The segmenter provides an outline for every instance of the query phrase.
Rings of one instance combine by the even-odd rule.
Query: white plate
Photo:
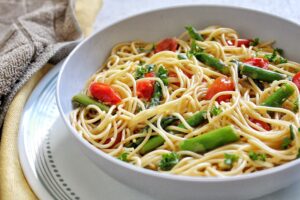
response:
[[[19,157],[25,175],[30,185],[37,196],[41,199],[51,199],[68,200],[89,199],[87,200],[100,199],[113,200],[122,198],[122,200],[153,200],[153,199],[116,181],[104,173],[83,155],[68,131],[59,115],[55,99],[55,88],[58,71],[61,65],[60,63],[55,68],[48,73],[37,86],[28,100],[24,109],[20,126],[18,146],[19,150]],[[300,182],[290,187],[267,196],[257,199],[258,200],[294,200],[299,199],[300,193]]]

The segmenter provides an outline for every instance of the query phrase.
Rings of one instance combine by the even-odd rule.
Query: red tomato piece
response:
[[[251,39],[238,39],[237,42],[237,47],[241,47],[243,44],[245,47],[249,47],[250,46],[250,42],[254,41]],[[230,40],[226,42],[228,43],[227,44],[230,46],[234,46],[235,44],[235,40]]]
[[[101,83],[95,82],[90,85],[89,89],[93,97],[102,102],[106,104],[113,105],[115,105],[121,102],[121,99],[117,92],[111,87],[108,85],[104,83]]]
[[[169,76],[172,77],[177,77],[177,73],[173,72],[169,72]]]
[[[122,136],[122,132],[120,132],[117,134],[117,138],[116,138],[114,143],[113,143],[111,147],[112,147],[112,148],[120,142],[121,142]],[[105,140],[104,144],[108,144],[111,140],[111,138],[109,138]]]
[[[269,61],[265,59],[261,58],[251,58],[247,59],[243,62],[254,66],[256,66],[264,69],[268,69]]]
[[[292,80],[292,82],[294,82],[296,86],[297,86],[299,91],[300,91],[300,72],[299,72],[295,74]]]
[[[183,71],[183,72],[189,79],[192,78],[193,75],[187,72]],[[169,76],[172,77],[177,77],[177,74],[174,72],[169,72]]]
[[[144,75],[146,77],[155,77],[155,73],[153,72],[149,72]]]
[[[208,100],[212,99],[213,96],[220,92],[227,91],[234,91],[235,87],[233,82],[232,79],[225,76],[221,77],[218,77],[210,86],[207,91],[207,93],[205,97],[206,100]],[[217,100],[220,104],[221,101],[227,101],[231,99],[231,95],[222,95],[217,98]]]
[[[191,79],[193,75],[187,72],[182,72],[190,79]]]
[[[271,129],[270,125],[267,123],[256,119],[250,118],[250,121],[255,124],[261,127],[267,131],[270,131]]]
[[[153,80],[140,80],[142,81],[137,81],[137,96],[142,99],[144,99],[148,101],[150,100],[153,94],[154,90],[154,85],[155,81]],[[145,77],[155,77],[155,73],[154,72],[150,72],[145,74]]]
[[[177,49],[178,44],[177,43],[175,39],[173,38],[167,38],[161,41],[157,44],[155,49],[155,53],[157,53],[161,51],[165,51],[166,50],[175,52]]]

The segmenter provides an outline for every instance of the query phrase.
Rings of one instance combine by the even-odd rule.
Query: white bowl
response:
[[[138,39],[149,41],[156,41],[166,37],[177,36],[184,31],[185,26],[191,24],[199,29],[212,25],[220,25],[234,28],[246,38],[259,37],[266,40],[271,39],[277,40],[275,45],[284,49],[288,58],[295,61],[299,61],[300,44],[299,46],[300,27],[296,24],[281,18],[264,13],[240,8],[219,6],[197,6],[193,5],[161,9],[134,16],[121,21],[99,31],[78,45],[66,60],[60,72],[57,85],[57,101],[60,112],[66,124],[82,150],[98,167],[116,179],[127,185],[152,195],[160,199],[195,199],[212,200],[219,199],[226,200],[255,198],[287,186],[300,178],[300,160],[296,160],[281,166],[247,175],[223,178],[189,177],[164,174],[137,167],[118,160],[102,152],[83,139],[70,124],[69,115],[72,110],[71,100],[73,95],[79,93],[83,88],[87,80],[99,67],[106,59],[112,47],[119,42]]]

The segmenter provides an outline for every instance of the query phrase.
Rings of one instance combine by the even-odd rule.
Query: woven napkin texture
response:
[[[5,115],[12,100],[16,93],[32,75],[49,61],[55,64],[67,55],[73,48],[78,40],[82,38],[82,33],[74,15],[74,9],[71,1],[67,0],[1,0],[0,5],[0,128]]]
[[[33,16],[37,14],[33,21],[29,23],[33,26],[27,26],[29,32],[32,33],[30,27],[34,27],[41,26],[42,30],[33,29],[36,37],[39,38],[38,42],[32,42],[39,44],[44,44],[44,50],[39,46],[41,50],[39,55],[50,54],[46,51],[50,50],[55,62],[61,59],[70,49],[73,44],[71,41],[72,37],[64,36],[66,40],[60,37],[63,35],[57,28],[63,28],[68,29],[68,33],[73,36],[75,40],[81,37],[80,31],[74,20],[73,5],[68,1],[57,1],[34,0],[20,1],[16,0],[6,1],[1,0],[0,5],[0,38],[6,38],[6,41],[9,41],[7,34],[12,33],[9,25],[21,15]],[[18,135],[18,127],[23,108],[31,92],[42,77],[51,69],[52,65],[46,64],[45,66],[41,65],[37,67],[42,69],[33,69],[37,60],[41,61],[38,63],[46,62],[47,55],[43,57],[45,60],[41,60],[36,54],[32,54],[33,58],[27,63],[29,64],[24,70],[16,69],[24,72],[23,77],[27,77],[28,81],[22,79],[21,82],[26,82],[23,86],[20,83],[18,87],[22,87],[16,94],[11,102],[4,121],[0,149],[0,200],[18,200],[20,199],[33,200],[37,199],[27,182],[24,176],[19,162],[17,145]],[[82,31],[85,36],[91,33],[93,23],[102,4],[102,0],[77,0],[75,6],[75,15]],[[19,32],[18,25],[13,24],[16,35],[23,35],[23,32]],[[0,51],[2,55],[7,55],[2,52],[4,46],[9,46],[0,41]],[[36,52],[37,47],[32,48],[32,45],[27,45],[28,49],[34,49],[28,52]],[[39,18],[39,13],[43,16],[47,16],[49,20],[40,21],[45,18]],[[10,48],[7,54],[16,49],[20,46],[16,44],[15,48]],[[8,95],[3,95],[4,100],[10,95],[14,96],[8,90]],[[25,34],[23,42],[28,41],[28,35]],[[2,60],[0,64],[1,77],[3,76],[2,69]],[[2,34],[4,29],[10,30],[8,33]],[[44,11],[48,7],[53,13]],[[52,21],[57,20],[57,16],[64,21]],[[19,39],[18,44],[24,44]],[[16,91],[17,87],[10,87]],[[60,56],[56,54],[63,52]],[[73,26],[69,23],[73,21]],[[0,55],[0,60],[4,59]],[[16,83],[17,85],[20,80],[17,80]],[[18,60],[14,63],[20,63]],[[12,39],[10,44],[13,45]],[[59,34],[56,38],[55,34]],[[79,36],[75,37],[76,33]],[[14,69],[12,65],[11,69]]]

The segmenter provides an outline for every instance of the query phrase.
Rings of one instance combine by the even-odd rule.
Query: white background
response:
[[[296,22],[300,25],[300,0],[104,0],[103,6],[97,17],[94,29],[97,30],[102,27],[126,17],[129,16],[158,8],[161,8],[169,6],[192,4],[209,4],[226,5],[230,5],[248,8],[264,11],[270,13],[287,18]]]

